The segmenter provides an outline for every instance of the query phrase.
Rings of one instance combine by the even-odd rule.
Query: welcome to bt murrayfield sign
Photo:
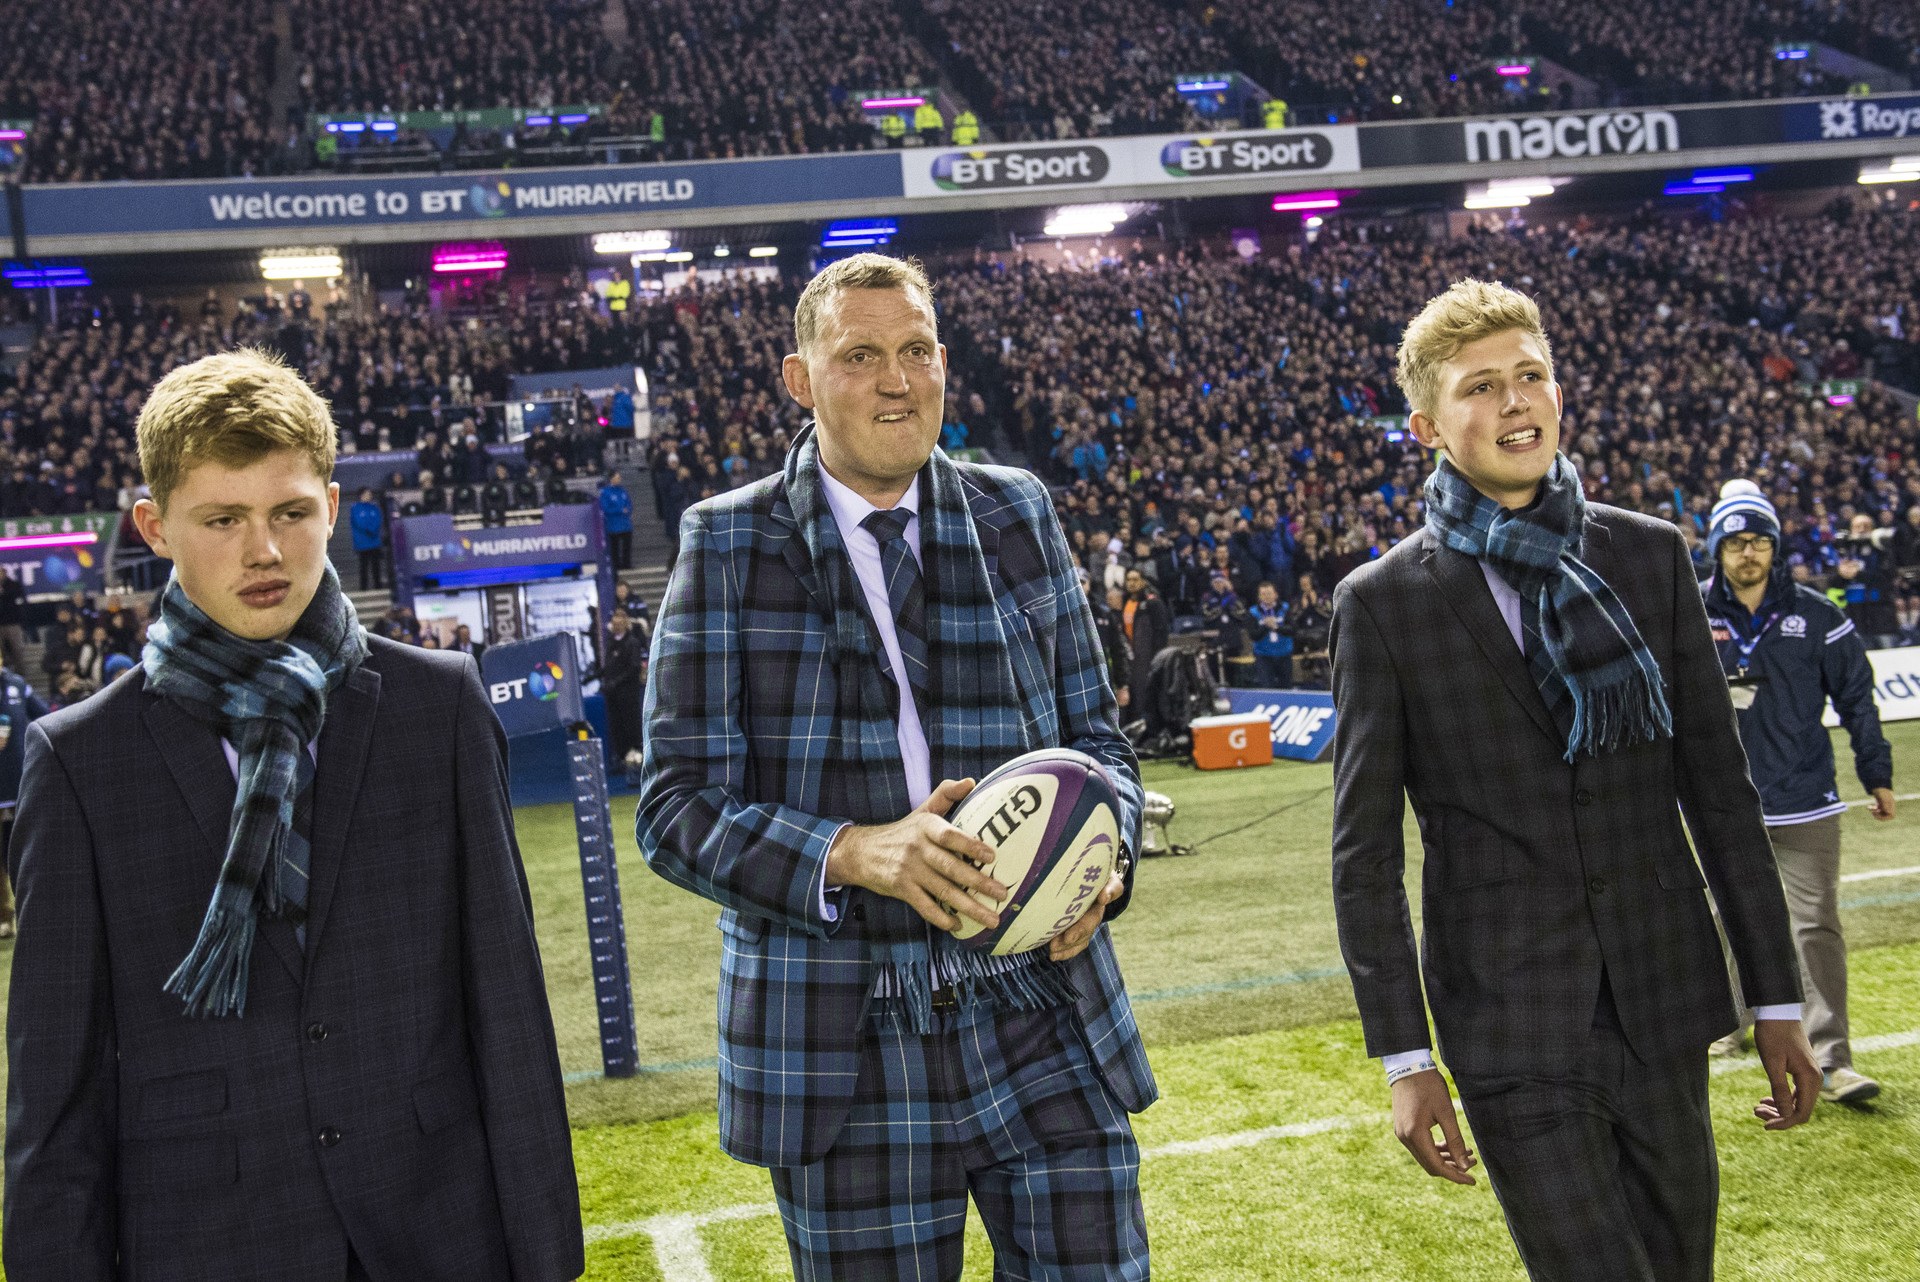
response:
[[[471,173],[34,186],[21,191],[19,205],[34,255],[288,243],[290,233],[343,242],[480,235],[502,237],[646,226],[678,226],[911,212],[917,208],[985,208],[1076,199],[1146,199],[1359,185],[1469,181],[1485,166],[1565,174],[1601,169],[1650,169],[1713,161],[1892,155],[1920,140],[1920,93],[1866,97],[1565,112],[1303,128],[858,152],[829,155]],[[0,204],[0,235],[11,235],[9,201]]]

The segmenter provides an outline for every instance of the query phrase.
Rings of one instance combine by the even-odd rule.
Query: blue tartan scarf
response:
[[[143,655],[149,689],[169,699],[235,745],[238,757],[238,784],[225,859],[197,939],[163,988],[181,997],[190,1016],[243,1014],[258,913],[285,916],[299,911],[289,902],[286,861],[280,858],[290,836],[301,771],[299,757],[322,729],[328,697],[368,655],[365,633],[330,564],[315,595],[286,641],[250,641],[223,629],[188,599],[176,574],[167,585]]]
[[[920,473],[920,535],[929,650],[928,706],[919,710],[929,747],[933,779],[982,778],[998,765],[1039,747],[1022,700],[989,569],[960,473],[937,447]],[[825,493],[814,430],[810,425],[792,445],[783,479],[788,499],[833,613],[830,637],[836,674],[833,745],[822,783],[822,813],[867,824],[897,821],[911,810],[897,738],[897,688]],[[931,992],[935,967],[963,1004],[984,1002],[1019,1011],[1069,1005],[1076,997],[1063,972],[1040,951],[1007,960],[962,947],[950,934],[932,928],[904,901],[874,894],[867,898],[863,934],[878,986],[895,995],[885,1012],[915,1034],[932,1032]]]
[[[1448,547],[1487,563],[1519,594],[1530,618],[1537,617],[1541,644],[1529,667],[1550,710],[1570,699],[1573,710],[1565,757],[1570,763],[1580,751],[1592,755],[1672,735],[1672,719],[1658,666],[1622,601],[1597,572],[1580,560],[1587,510],[1578,474],[1564,455],[1557,454],[1534,504],[1513,512],[1478,492],[1445,457],[1426,483],[1427,527]]]

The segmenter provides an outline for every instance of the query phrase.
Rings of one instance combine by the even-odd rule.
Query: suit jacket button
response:
[[[309,1025],[307,1029],[307,1035],[310,1041],[316,1043],[323,1042],[329,1035],[329,1028],[323,1022],[316,1022]]]
[[[1575,794],[1574,801],[1581,806],[1589,806],[1593,803],[1594,799],[1592,792],[1586,789],[1580,789]]]
[[[1595,895],[1603,894],[1607,889],[1608,883],[1605,877],[1595,876],[1588,881],[1588,887],[1591,893]]]
[[[320,1130],[317,1137],[320,1144],[324,1147],[330,1148],[338,1144],[342,1138],[341,1132],[336,1128],[329,1126]]]

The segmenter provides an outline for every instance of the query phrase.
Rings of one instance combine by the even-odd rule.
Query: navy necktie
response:
[[[1571,733],[1574,711],[1571,691],[1556,671],[1546,647],[1537,600],[1521,592],[1523,651],[1530,673],[1553,719],[1563,732]]]
[[[297,791],[291,829],[287,836],[281,857],[287,868],[283,883],[287,891],[284,919],[293,926],[300,946],[305,947],[305,928],[309,890],[311,849],[310,842],[313,793],[314,764],[310,752],[303,744],[299,751],[296,783]]]
[[[924,588],[919,566],[904,533],[915,512],[901,507],[890,511],[874,511],[862,521],[862,527],[872,534],[878,543],[891,613],[895,622],[898,645],[906,668],[906,676],[918,708],[928,709],[929,667]]]

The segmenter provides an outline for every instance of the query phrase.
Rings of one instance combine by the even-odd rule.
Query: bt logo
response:
[[[548,661],[537,665],[527,678],[494,683],[490,686],[489,697],[493,704],[507,703],[530,694],[539,701],[552,701],[558,698],[564,679],[564,670],[556,663]]]

